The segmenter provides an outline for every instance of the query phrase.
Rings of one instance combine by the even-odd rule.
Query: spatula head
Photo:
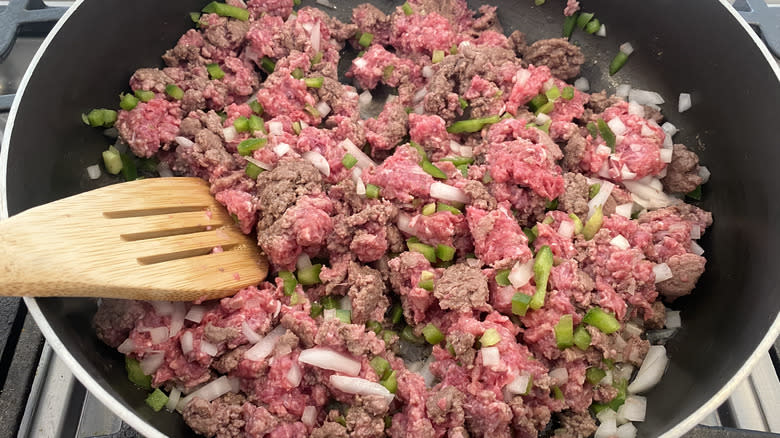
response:
[[[20,295],[51,296],[94,296],[151,300],[194,301],[230,296],[244,287],[260,283],[267,275],[268,263],[253,237],[243,234],[235,220],[210,194],[207,182],[197,178],[182,177],[144,179],[105,187],[31,209],[12,218],[16,226],[26,228],[16,233],[8,233],[26,262],[36,264],[42,278],[32,285],[16,285]]]

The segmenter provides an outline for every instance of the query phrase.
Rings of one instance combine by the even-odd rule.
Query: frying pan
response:
[[[667,346],[672,361],[662,382],[648,394],[647,420],[640,425],[640,436],[680,436],[721,403],[780,332],[780,268],[780,231],[776,222],[780,217],[780,203],[776,202],[780,163],[777,138],[780,109],[780,70],[744,20],[723,0],[646,0],[639,2],[584,0],[586,9],[593,12],[607,28],[606,39],[577,32],[574,37],[588,58],[581,75],[590,79],[592,89],[613,91],[617,83],[630,83],[636,87],[658,91],[670,101],[662,107],[669,120],[682,129],[676,140],[697,151],[714,176],[704,189],[702,207],[714,212],[715,224],[702,241],[709,265],[693,294],[674,303],[681,309],[684,326]],[[84,127],[79,114],[93,107],[116,107],[118,93],[126,88],[129,77],[138,67],[161,65],[160,57],[192,24],[187,12],[200,10],[206,0],[102,0],[78,1],[49,35],[25,76],[11,113],[0,159],[0,213],[3,217],[40,204],[111,182],[107,178],[94,182],[88,179],[84,167],[96,163],[108,142],[98,131]],[[145,395],[126,380],[121,355],[102,345],[95,336],[90,322],[97,305],[92,299],[26,299],[27,305],[49,342],[85,387],[134,428],[146,436],[192,436],[178,414],[152,412],[143,402]],[[529,0],[490,0],[498,7],[504,30],[522,29],[530,40],[561,36],[563,1],[553,0],[538,8]],[[606,69],[619,44],[629,40],[636,50],[623,70],[611,78]],[[683,91],[693,95],[693,108],[684,114],[676,113],[676,96]],[[327,11],[344,20],[360,0],[335,1],[339,9]],[[387,11],[401,2],[373,0],[379,8]],[[479,2],[468,2],[473,10]]]

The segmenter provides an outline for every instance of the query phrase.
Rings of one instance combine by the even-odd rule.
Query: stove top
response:
[[[93,437],[132,438],[141,437],[105,407],[78,382],[45,341],[21,300],[17,298],[0,298],[0,425],[0,437],[58,437],[89,438]],[[703,438],[780,437],[780,381],[777,374],[780,369],[780,339],[772,349],[763,356],[752,373],[737,389],[728,401],[711,414],[698,426],[688,434],[686,438]],[[14,93],[35,52],[55,22],[73,2],[68,1],[14,0],[0,0],[0,136],[1,140]],[[780,4],[780,0],[770,0],[766,2]]]

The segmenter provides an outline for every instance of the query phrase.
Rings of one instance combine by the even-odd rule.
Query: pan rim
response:
[[[39,307],[36,297],[25,297],[24,301],[30,313],[47,341],[58,356],[67,366],[80,383],[108,408],[135,430],[145,436],[151,438],[162,438],[166,436],[123,404],[95,380],[75,358],[62,342]],[[722,404],[741,382],[745,379],[762,356],[780,334],[780,311],[762,340],[740,368],[710,399],[682,420],[662,434],[660,438],[678,438],[695,426],[708,414]],[[13,102],[0,149],[0,220],[8,218],[8,206],[6,197],[7,183],[7,169],[11,134],[19,106],[25,90],[36,67],[51,42],[72,15],[87,0],[76,0],[57,23],[38,49],[22,79]],[[780,67],[763,42],[752,28],[727,0],[718,1],[729,12],[757,46],[780,83]]]

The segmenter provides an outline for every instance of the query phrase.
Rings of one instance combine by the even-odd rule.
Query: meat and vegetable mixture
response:
[[[679,323],[679,315],[662,304],[691,292],[706,264],[697,240],[712,222],[711,214],[681,200],[708,176],[695,153],[672,141],[673,130],[655,106],[601,93],[588,94],[565,82],[577,77],[585,56],[565,38],[528,42],[518,29],[506,36],[491,5],[470,11],[463,0],[412,0],[386,13],[367,3],[357,7],[346,24],[313,7],[294,8],[294,0],[231,0],[207,5],[202,14],[192,14],[196,25],[162,56],[165,68],[142,68],[134,73],[115,122],[120,146],[104,153],[107,170],[131,175],[121,144],[163,174],[204,177],[245,233],[254,233],[272,265],[272,279],[216,302],[192,303],[102,301],[94,321],[99,338],[125,355],[130,380],[150,390],[149,406],[179,411],[193,431],[209,437],[438,437],[633,436],[645,413],[643,393],[660,380],[668,358],[661,342]],[[378,91],[391,94],[376,117],[366,115]],[[345,83],[338,80],[339,63],[348,65]]]

